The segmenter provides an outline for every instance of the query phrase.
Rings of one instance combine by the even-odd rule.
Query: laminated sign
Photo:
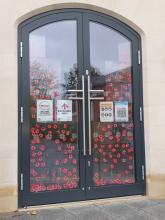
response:
[[[37,100],[37,122],[53,122],[53,100],[47,100],[41,99],[43,100]]]
[[[118,122],[128,122],[128,102],[126,101],[118,101],[120,102],[115,102],[115,121]]]
[[[72,121],[72,100],[57,100],[57,121]]]
[[[114,121],[113,108],[113,102],[100,102],[100,121],[103,122],[112,122]]]

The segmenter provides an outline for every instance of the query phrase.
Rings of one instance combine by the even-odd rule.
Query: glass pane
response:
[[[79,160],[78,131],[78,107],[76,103],[68,100],[67,91],[70,88],[77,88],[77,26],[76,21],[69,20],[71,21],[61,21],[46,25],[31,32],[29,37],[30,61],[30,133],[31,137],[30,180],[30,192],[52,191],[64,189],[70,189],[79,187]]]
[[[96,96],[100,97],[104,96],[104,101],[92,101],[91,104],[92,152],[93,160],[93,185],[98,186],[112,184],[131,184],[135,182],[134,153],[134,130],[132,100],[132,76],[131,45],[130,41],[120,34],[112,29],[100,24],[91,22],[90,25],[90,49],[91,81],[91,88],[96,90],[100,89],[104,90],[104,93],[93,93],[93,97]]]

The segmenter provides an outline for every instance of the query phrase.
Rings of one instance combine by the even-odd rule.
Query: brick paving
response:
[[[62,205],[58,207],[43,209],[36,209],[36,211],[32,211],[28,208],[26,211],[22,211],[10,213],[0,213],[0,220],[165,220],[165,200],[158,200],[140,199],[112,201],[110,199],[102,202],[83,203],[72,204]]]

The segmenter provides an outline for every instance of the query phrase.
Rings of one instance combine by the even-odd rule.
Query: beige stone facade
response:
[[[0,28],[1,32],[0,39],[0,102],[0,187],[0,211],[9,211],[18,209],[17,201],[18,199],[17,195],[18,151],[18,106],[18,81],[17,58],[17,29],[19,24],[28,18],[39,13],[55,9],[70,8],[82,8],[95,10],[115,17],[119,19],[130,26],[140,34],[142,38],[143,72],[144,106],[145,138],[146,161],[147,173],[147,195],[151,197],[158,197],[165,198],[165,167],[164,163],[165,147],[165,141],[164,137],[165,129],[165,118],[164,114],[165,110],[164,96],[165,82],[165,75],[164,71],[165,65],[165,15],[164,11],[165,5],[165,1],[161,0],[157,1],[153,0],[105,0],[101,1],[97,0],[77,0],[73,1],[65,0],[14,0],[8,0],[4,1],[0,1],[0,7],[1,11],[0,16]]]

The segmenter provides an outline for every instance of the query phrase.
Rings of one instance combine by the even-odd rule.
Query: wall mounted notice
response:
[[[114,121],[113,108],[113,102],[100,102],[100,121],[103,122],[112,122]]]
[[[115,102],[115,121],[118,122],[128,122],[128,102],[126,101],[118,101],[120,102]]]
[[[53,100],[47,100],[41,99],[43,100],[37,100],[37,122],[53,122]]]
[[[57,100],[57,121],[72,121],[72,100]]]

